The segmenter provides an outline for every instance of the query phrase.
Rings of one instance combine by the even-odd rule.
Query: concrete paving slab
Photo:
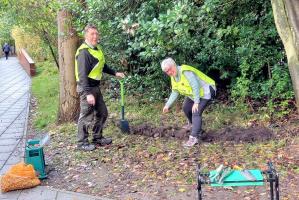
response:
[[[16,145],[10,145],[8,146],[0,146],[0,153],[10,153],[14,150],[15,146]]]
[[[20,139],[24,136],[20,133],[6,133],[1,135],[1,139]]]
[[[57,196],[57,191],[51,190],[50,190],[46,187],[35,187],[35,188],[23,190],[20,195],[18,199],[19,200],[51,200],[55,200]]]
[[[6,173],[11,167],[13,165],[8,165],[6,163],[0,171],[0,175],[2,175]]]
[[[11,154],[11,152],[7,152],[5,153],[0,153],[0,160],[7,160],[7,159]]]
[[[96,200],[95,198],[82,196],[77,194],[76,195],[62,192],[58,192],[58,195],[56,200]]]
[[[20,196],[21,190],[16,190],[18,191],[13,191],[5,193],[0,193],[0,200],[18,200],[19,196]]]
[[[57,197],[57,199],[55,200],[112,200],[110,199],[99,197],[97,197],[93,196],[80,193],[71,192],[67,191],[59,191]]]
[[[1,168],[4,164],[5,164],[6,160],[0,160],[0,170]]]
[[[13,145],[14,146],[18,143],[20,139],[14,139],[16,138],[11,139],[13,138],[7,139],[1,138],[0,142],[0,146],[4,146]]]
[[[19,155],[15,156],[11,156],[7,162],[6,164],[10,165],[14,165],[21,162],[24,162],[24,160],[23,156]]]

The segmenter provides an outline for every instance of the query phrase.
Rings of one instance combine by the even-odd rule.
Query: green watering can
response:
[[[123,133],[130,133],[129,123],[124,117],[125,113],[124,108],[124,92],[125,94],[124,87],[124,82],[123,80],[119,80],[119,81],[121,88],[121,113],[120,128]]]

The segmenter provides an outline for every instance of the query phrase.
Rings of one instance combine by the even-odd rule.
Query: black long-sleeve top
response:
[[[77,83],[78,86],[84,90],[82,91],[86,94],[90,94],[91,88],[94,87],[99,86],[100,84],[100,80],[95,80],[88,77],[88,76],[91,71],[99,61],[99,60],[91,55],[87,49],[82,49],[77,57],[78,71],[79,80]],[[112,69],[106,64],[104,64],[103,72],[115,76],[116,72]]]

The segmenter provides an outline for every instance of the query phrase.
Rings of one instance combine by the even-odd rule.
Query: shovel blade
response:
[[[121,120],[120,123],[120,128],[123,133],[130,133],[129,122],[126,120]]]

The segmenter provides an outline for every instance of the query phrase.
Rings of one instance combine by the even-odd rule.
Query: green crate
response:
[[[38,174],[40,179],[43,179],[47,177],[45,170],[45,164],[43,148],[42,146],[39,146],[40,142],[40,140],[29,140],[26,145],[25,152],[25,163],[33,165],[33,166],[35,170]]]

